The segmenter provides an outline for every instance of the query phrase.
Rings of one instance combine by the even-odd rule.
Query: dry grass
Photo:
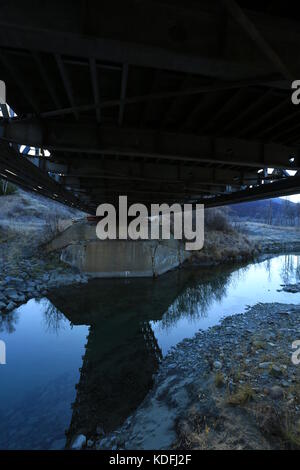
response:
[[[216,387],[219,388],[223,387],[225,384],[225,380],[224,376],[222,372],[218,371],[215,375],[214,382]]]
[[[283,412],[276,407],[269,404],[265,404],[261,403],[256,405],[253,410],[256,422],[259,428],[266,436],[283,449],[296,450],[300,450],[300,421],[295,422],[295,418],[294,413],[288,412],[287,411]]]
[[[224,206],[219,208],[206,209],[205,214],[205,228],[208,230],[225,232],[230,233],[234,230],[228,216],[228,210]]]
[[[243,384],[238,387],[237,391],[229,395],[226,401],[228,403],[227,404],[235,406],[239,405],[243,405],[245,404],[254,398],[255,394],[255,392],[252,387],[248,384]]]
[[[289,420],[283,428],[282,431],[282,437],[285,444],[288,449],[293,450],[300,450],[300,422],[295,425]]]
[[[224,232],[216,230],[209,230],[211,229],[205,231],[204,245],[203,249],[193,254],[193,260],[197,263],[207,263],[211,262],[218,263],[226,260],[231,261],[239,261],[242,259],[249,259],[254,257],[256,253],[256,246],[249,241],[246,236],[233,230],[229,232]]]

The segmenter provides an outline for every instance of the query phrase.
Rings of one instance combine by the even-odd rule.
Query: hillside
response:
[[[243,219],[277,225],[300,225],[300,204],[292,202],[288,200],[280,198],[272,198],[274,199],[269,199],[236,204],[229,206],[229,213],[232,219]]]

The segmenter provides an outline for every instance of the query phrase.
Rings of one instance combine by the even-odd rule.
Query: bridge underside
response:
[[[300,77],[300,13],[283,1],[257,2],[225,0],[205,1],[130,1],[38,2],[32,1],[1,2],[0,41],[1,79],[6,82],[7,101],[16,114],[3,105],[0,126],[0,175],[26,188],[91,213],[102,202],[115,202],[119,194],[128,195],[129,202],[200,202],[212,206],[300,192],[299,122],[300,108],[291,103],[291,81]]]

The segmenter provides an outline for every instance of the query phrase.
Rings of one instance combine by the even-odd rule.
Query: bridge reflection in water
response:
[[[97,426],[101,426],[107,433],[123,423],[142,401],[152,385],[152,377],[158,367],[162,352],[152,331],[151,323],[163,320],[164,328],[175,322],[181,317],[205,315],[209,305],[213,300],[220,299],[226,294],[226,284],[232,271],[228,269],[226,273],[203,271],[199,282],[199,271],[183,270],[170,273],[157,280],[142,279],[132,280],[112,280],[92,281],[87,286],[71,287],[53,292],[48,296],[52,306],[52,318],[55,318],[55,308],[63,313],[73,325],[89,325],[89,333],[82,364],[79,382],[76,386],[77,392],[71,423],[68,432],[68,439],[80,432],[90,434],[96,431]]]

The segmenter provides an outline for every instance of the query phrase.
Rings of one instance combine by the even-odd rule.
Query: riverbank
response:
[[[298,356],[292,346],[294,341],[299,340],[300,322],[300,305],[271,303],[256,305],[243,314],[239,314],[224,318],[221,324],[204,331],[200,331],[191,339],[184,340],[170,352],[162,362],[159,371],[155,377],[153,388],[141,405],[119,430],[104,437],[90,436],[87,445],[82,435],[80,445],[98,449],[278,449],[300,449],[300,365],[293,364],[292,359],[294,352],[294,361]]]
[[[49,230],[49,223],[45,223],[45,216],[40,213],[42,208],[39,199],[36,203],[35,197],[22,194],[17,196],[9,196],[10,202],[5,204],[7,214],[0,221],[0,257],[1,261],[0,284],[0,312],[8,313],[31,298],[36,298],[44,296],[52,289],[72,284],[87,283],[91,276],[81,272],[76,268],[62,262],[59,250],[48,254],[44,248],[45,240],[49,240],[52,234]],[[245,262],[260,259],[263,254],[269,256],[279,252],[289,252],[294,249],[300,250],[299,233],[298,229],[285,230],[256,223],[246,223],[245,234],[238,230],[206,230],[204,248],[200,251],[192,254],[191,258],[184,264],[182,268],[192,266],[205,267]],[[16,208],[16,197],[27,207],[22,216],[24,224],[19,221],[14,223],[9,221],[8,213]],[[54,219],[54,225],[58,223],[57,218],[56,205],[49,212],[49,220]],[[71,215],[82,217],[81,213],[77,214],[69,213],[69,209],[63,209],[60,217],[69,215],[69,221]]]
[[[0,283],[0,313],[8,313],[31,298],[37,298],[45,295],[49,289],[69,284],[86,283],[89,278],[85,275],[61,262],[59,253],[46,254],[43,246],[55,233],[60,220],[82,217],[82,213],[35,195],[18,190],[16,194],[0,197],[0,258],[1,262]]]
[[[256,222],[244,222],[224,231],[218,230],[206,229],[204,246],[202,250],[193,254],[188,262],[190,264],[200,266],[213,266],[227,263],[247,261],[256,259],[262,255],[284,253],[300,252],[300,229],[296,227],[274,226]]]
[[[203,249],[193,253],[187,263],[196,266],[214,266],[226,263],[240,262],[253,259],[259,255],[261,251],[259,250],[258,243],[252,241],[244,234],[236,230],[224,231],[207,229],[205,232],[205,237]]]
[[[88,276],[77,271],[61,263],[58,254],[43,257],[42,255],[28,258],[13,259],[13,261],[3,261],[4,255],[0,255],[2,263],[0,277],[0,313],[8,313],[32,298],[39,298],[47,295],[47,292],[52,289],[72,284],[80,284],[88,282]]]
[[[300,251],[300,228],[296,226],[291,227],[289,226],[281,226],[271,225],[255,222],[244,222],[239,228],[245,235],[251,244],[252,243],[260,253],[266,253],[295,252]]]

